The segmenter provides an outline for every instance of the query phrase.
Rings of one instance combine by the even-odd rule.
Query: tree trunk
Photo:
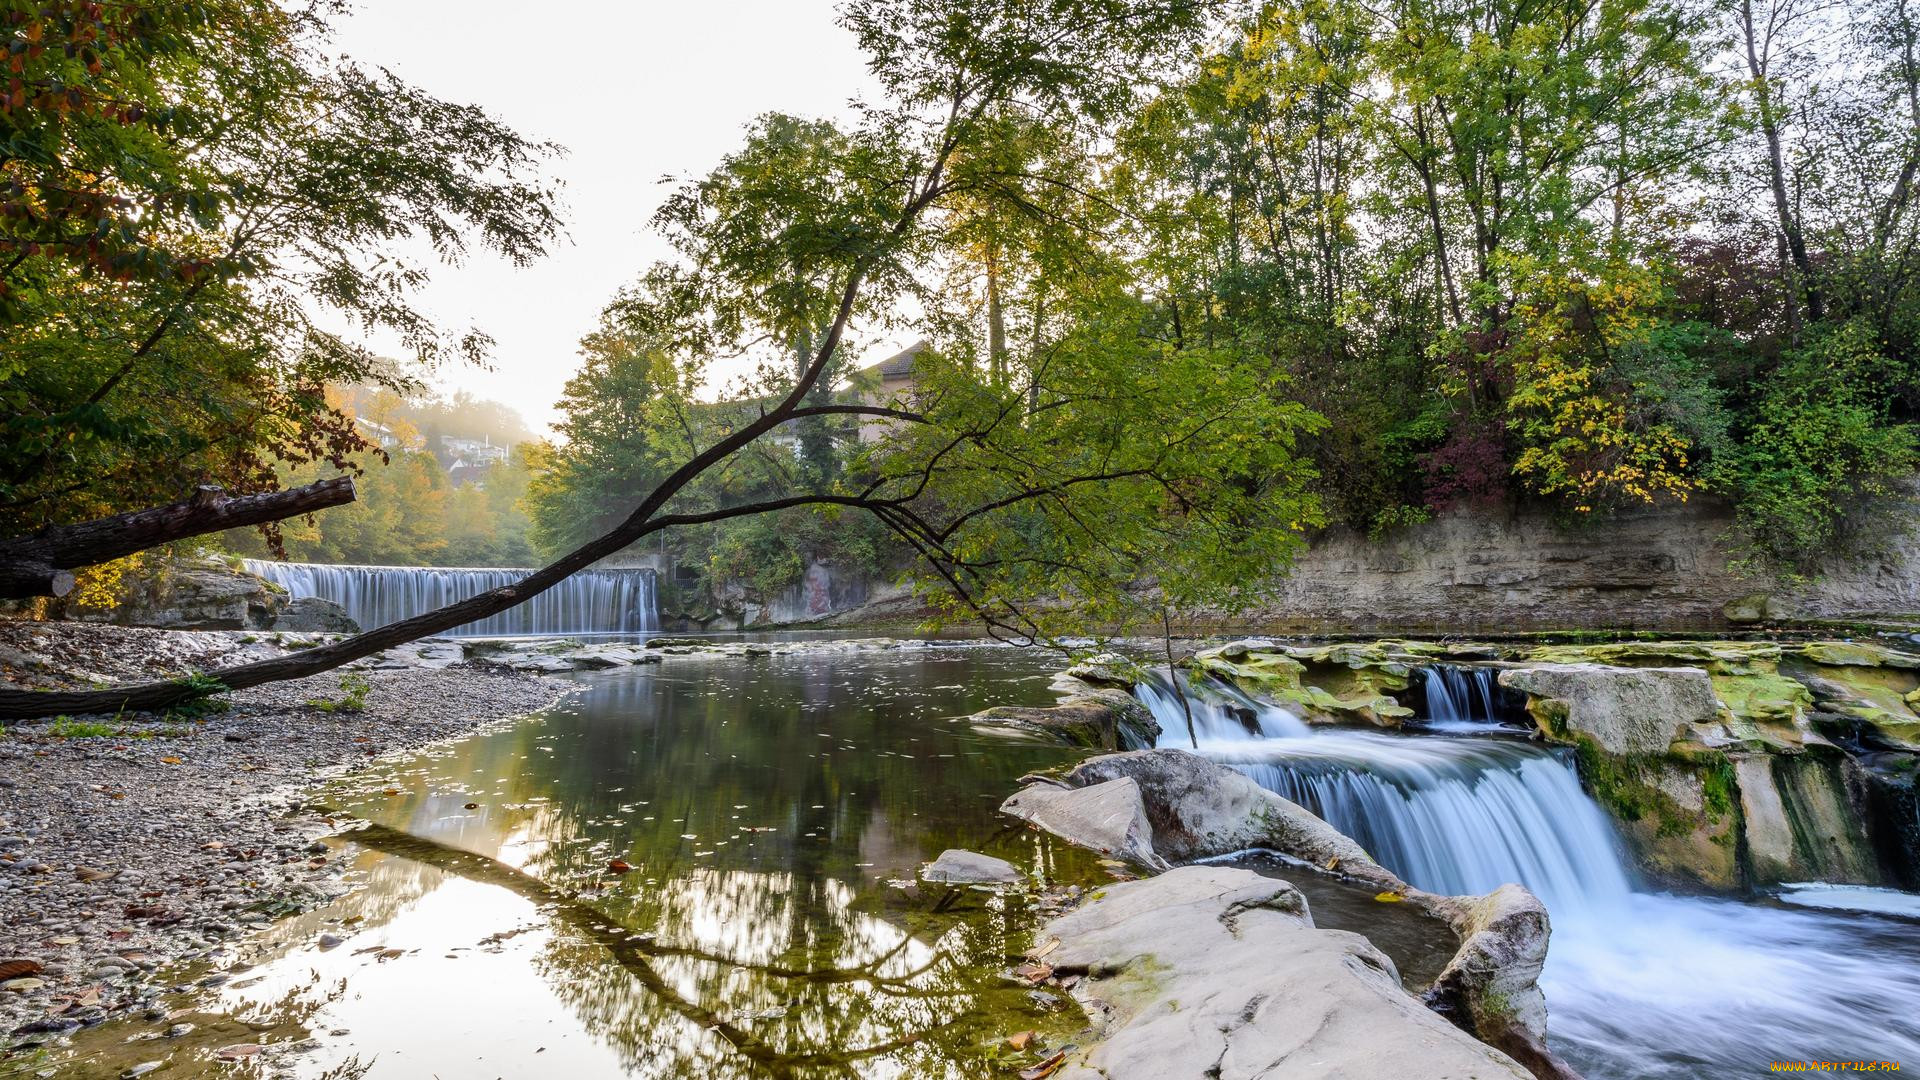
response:
[[[1782,137],[1769,81],[1769,61],[1760,54],[1751,0],[1741,0],[1740,18],[1746,62],[1752,82],[1757,114],[1767,146],[1770,190],[1779,229],[1790,263],[1789,267],[1804,304],[1808,322],[1820,322],[1824,315],[1823,297],[1815,281],[1803,232],[1788,191]]]
[[[352,478],[342,476],[290,490],[227,498],[218,487],[200,487],[189,500],[72,525],[48,526],[33,533],[0,542],[0,598],[62,596],[73,587],[73,569],[110,561],[169,542],[291,517],[355,501],[356,494]]]

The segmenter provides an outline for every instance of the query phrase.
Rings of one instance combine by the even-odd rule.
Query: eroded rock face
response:
[[[1696,668],[1631,668],[1582,663],[1508,669],[1499,675],[1499,683],[1526,692],[1535,699],[1534,714],[1549,735],[1564,737],[1571,733],[1590,737],[1606,752],[1617,755],[1664,754],[1677,736],[1691,724],[1713,724],[1718,716],[1718,706],[1706,671]]]
[[[1519,1063],[1456,1028],[1404,990],[1390,960],[1358,934],[1314,928],[1305,900],[1291,885],[1243,869],[1189,866],[1153,878],[1109,886],[1103,896],[1048,926],[1041,936],[1061,942],[1049,959],[1057,973],[1084,975],[1073,991],[1095,1018],[1100,1040],[1071,1055],[1061,1077],[1131,1080],[1211,1076],[1226,1078],[1407,1077],[1459,1080],[1530,1076]]]

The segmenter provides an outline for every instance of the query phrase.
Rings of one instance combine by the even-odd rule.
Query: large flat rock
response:
[[[1452,1025],[1403,989],[1391,961],[1360,935],[1314,927],[1305,899],[1291,885],[1243,869],[1188,865],[1153,878],[1107,887],[1102,897],[1051,924],[1041,936],[1061,941],[1049,958],[1057,973],[1084,975],[1074,990],[1096,1020],[1099,1040],[1071,1054],[1059,1075],[1077,1080],[1163,1080],[1167,1078],[1362,1078],[1442,1080],[1521,1080],[1530,1076],[1517,1062]]]
[[[1547,726],[1564,726],[1564,731],[1548,730],[1549,735],[1583,734],[1593,739],[1604,750],[1615,755],[1653,755],[1666,753],[1674,739],[1691,724],[1711,725],[1719,719],[1718,704],[1709,675],[1700,668],[1634,668],[1592,664],[1554,664],[1505,670],[1498,676],[1501,684],[1558,704],[1546,714],[1536,705],[1534,713]]]

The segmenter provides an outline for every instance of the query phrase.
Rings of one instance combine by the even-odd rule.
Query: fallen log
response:
[[[172,541],[283,519],[355,501],[356,495],[352,477],[342,476],[288,490],[229,497],[219,487],[203,486],[182,502],[69,525],[48,526],[32,533],[0,541],[0,598],[62,597],[74,587],[74,569],[106,562]]]

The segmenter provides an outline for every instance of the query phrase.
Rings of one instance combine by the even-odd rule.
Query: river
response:
[[[942,645],[885,652],[804,652],[755,659],[678,656],[658,665],[578,675],[582,691],[552,710],[351,776],[320,797],[387,830],[352,855],[362,888],[337,903],[291,918],[225,958],[224,983],[202,993],[166,1075],[224,1074],[212,1054],[222,1045],[313,1038],[310,1051],[278,1058],[274,1068],[298,1077],[972,1077],[998,1069],[1008,1034],[1031,1029],[1066,1043],[1083,1027],[1076,1008],[1006,978],[1043,914],[1033,898],[915,884],[916,869],[950,846],[1007,857],[1048,887],[1100,888],[1111,868],[995,813],[1023,773],[1075,760],[1077,751],[978,734],[963,719],[988,704],[1051,704],[1051,655],[982,645]],[[1199,703],[1201,751],[1316,809],[1416,886],[1473,893],[1516,879],[1544,897],[1556,923],[1545,980],[1554,1046],[1593,1079],[1758,1074],[1775,1058],[1920,1060],[1920,925],[1899,918],[1657,894],[1638,887],[1607,821],[1558,752],[1504,734],[1498,716],[1446,715],[1417,736],[1309,729],[1281,710],[1219,695]],[[1307,893],[1320,924],[1370,930],[1417,987],[1443,962],[1399,911],[1313,880]],[[1187,741],[1172,703],[1144,688],[1175,746]],[[94,1064],[143,1060],[141,1049],[96,1049]]]

